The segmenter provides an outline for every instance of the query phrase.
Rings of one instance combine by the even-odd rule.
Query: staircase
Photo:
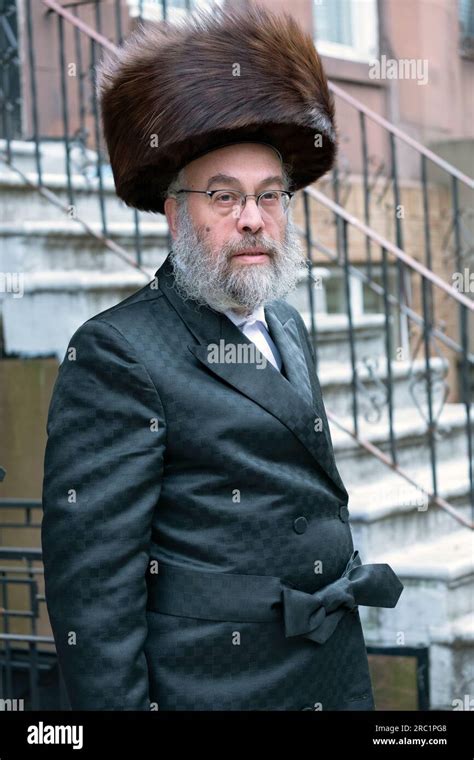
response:
[[[98,200],[99,190],[97,181],[87,181],[81,173],[73,173],[71,179],[74,195],[75,216],[65,213],[35,189],[38,180],[31,143],[15,141],[10,145],[14,169],[0,161],[0,237],[3,242],[0,253],[2,272],[22,272],[24,294],[22,298],[0,297],[2,305],[4,340],[6,354],[27,357],[54,355],[61,361],[72,333],[86,319],[128,296],[149,281],[168,252],[166,219],[160,215],[141,214],[138,226],[132,211],[116,197],[113,180],[107,176],[103,182],[103,194],[108,236],[128,257],[133,266],[104,245],[103,228]],[[43,184],[65,208],[69,208],[67,178],[64,168],[65,152],[63,143],[43,141],[39,149],[46,168],[42,175]],[[140,238],[141,265],[136,264],[137,234]],[[87,220],[87,229],[77,221],[77,217]],[[0,156],[5,147],[5,141],[0,141]]]
[[[362,181],[364,205],[358,217],[342,190],[356,186],[336,172],[322,193],[311,188],[301,195],[300,231],[308,250],[308,274],[288,300],[300,310],[314,342],[319,376],[339,470],[349,493],[349,506],[354,543],[364,562],[388,562],[403,581],[404,590],[395,609],[360,607],[367,646],[389,650],[428,649],[430,709],[452,710],[474,691],[474,574],[472,452],[473,401],[460,383],[459,394],[448,393],[457,367],[472,369],[472,356],[465,327],[474,310],[472,301],[454,292],[449,280],[433,273],[429,236],[423,262],[407,255],[410,239],[394,217],[390,235],[384,238],[376,224],[368,175]],[[71,139],[69,144],[52,140],[0,142],[0,204],[1,272],[23,274],[23,298],[0,292],[4,356],[54,356],[61,362],[72,332],[87,319],[128,296],[150,280],[170,249],[165,217],[132,211],[116,198],[109,167],[97,152]],[[453,187],[453,205],[458,201],[458,184],[465,182],[462,174],[406,138],[421,160],[419,196],[427,202],[426,161],[431,160],[448,173]],[[459,315],[459,330],[442,330],[436,312],[440,303],[450,316]],[[369,312],[363,308],[362,287],[376,291],[381,309]],[[392,161],[388,175],[395,199],[399,196],[395,144],[391,138]],[[344,289],[343,305],[338,312],[329,307],[335,277]],[[367,256],[354,262],[351,229],[363,236],[358,245]],[[411,326],[416,326],[424,343],[422,352],[415,353]],[[400,292],[388,283],[388,254],[393,275],[403,287]],[[317,209],[326,213],[327,228],[313,225]],[[354,101],[363,122],[372,115],[363,105]],[[422,294],[418,301],[411,299],[409,285],[414,282]],[[65,9],[59,14],[66,23],[74,23]],[[393,125],[379,124],[402,140]],[[454,234],[461,215],[455,212]],[[377,278],[370,267],[379,267]]]
[[[338,468],[349,492],[349,507],[355,546],[366,562],[388,562],[404,583],[404,590],[395,609],[361,607],[360,611],[367,645],[428,647],[430,656],[430,703],[432,709],[452,710],[456,699],[463,701],[466,694],[470,694],[474,677],[474,549],[472,531],[461,525],[448,513],[429,501],[419,488],[403,481],[397,473],[390,471],[339,429],[331,429]],[[468,520],[470,515],[470,484],[465,472],[464,435],[464,410],[460,404],[446,404],[439,420],[440,435],[438,475],[441,494]],[[402,402],[396,413],[395,432],[401,463],[414,482],[430,490],[431,470],[422,434],[425,426],[416,406]],[[361,435],[385,448],[387,437],[387,420],[362,426]],[[320,376],[326,407],[336,409],[338,404],[331,405],[331,383],[323,367]],[[401,371],[397,384],[402,398],[406,379]]]

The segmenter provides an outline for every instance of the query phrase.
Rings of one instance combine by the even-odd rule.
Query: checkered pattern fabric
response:
[[[286,377],[268,363],[264,369],[251,362],[210,359],[216,346],[243,348],[251,342],[225,315],[181,299],[174,287],[169,256],[151,283],[123,301],[82,324],[73,335],[58,374],[48,415],[44,469],[42,537],[47,604],[59,659],[72,708],[90,710],[149,710],[152,702],[162,710],[225,710],[374,709],[374,704],[363,635],[357,610],[344,616],[333,635],[323,646],[299,637],[285,638],[281,621],[265,622],[202,621],[189,616],[166,615],[147,608],[146,574],[157,560],[193,569],[274,576],[306,592],[339,578],[354,549],[347,507],[348,495],[337,470],[324,407],[311,358],[307,333],[298,312],[282,300],[267,305],[264,312],[288,373]]]

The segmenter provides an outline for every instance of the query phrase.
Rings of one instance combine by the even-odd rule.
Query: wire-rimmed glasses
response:
[[[289,191],[277,190],[270,190],[264,191],[258,194],[246,194],[237,190],[222,189],[210,190],[193,190],[184,188],[176,191],[176,194],[188,192],[204,194],[208,196],[213,210],[222,215],[226,215],[233,211],[234,215],[239,216],[245,206],[248,197],[253,197],[260,211],[270,216],[276,217],[286,213],[294,193]]]

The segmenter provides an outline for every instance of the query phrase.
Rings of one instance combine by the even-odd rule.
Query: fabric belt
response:
[[[285,636],[302,636],[320,644],[324,643],[332,634],[343,615],[359,605],[379,607],[395,607],[404,586],[388,564],[362,564],[358,550],[354,550],[341,577],[312,593],[302,591],[276,577],[211,571],[202,571],[157,561],[158,573],[147,572],[148,599],[147,609],[172,615],[218,621],[253,622],[267,622],[283,619]]]

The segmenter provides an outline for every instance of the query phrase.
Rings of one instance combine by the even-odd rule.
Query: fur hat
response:
[[[177,171],[200,155],[227,144],[243,141],[268,142],[281,153],[292,180],[292,189],[297,190],[313,182],[333,166],[336,150],[334,105],[322,64],[311,37],[287,14],[275,14],[260,6],[251,6],[241,10],[217,10],[190,15],[180,23],[149,22],[131,33],[116,53],[109,54],[97,67],[97,89],[104,133],[118,196],[127,204],[140,210],[164,213],[165,191]]]

